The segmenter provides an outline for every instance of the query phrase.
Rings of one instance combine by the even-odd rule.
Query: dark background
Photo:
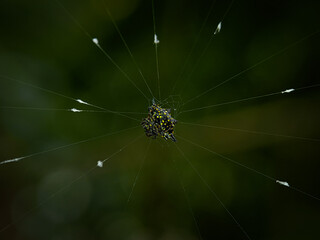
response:
[[[179,122],[176,128],[178,145],[168,141],[147,139],[140,127],[91,141],[23,159],[19,162],[0,166],[0,239],[247,239],[244,234],[188,163],[193,165],[252,239],[319,239],[320,201],[276,183],[271,179],[244,168],[183,140],[182,137],[273,178],[289,182],[293,186],[319,198],[319,140],[274,136],[278,134],[319,139],[319,88],[315,87],[287,94],[281,94],[180,114],[184,110],[278,92],[288,89],[319,84],[319,1],[235,1],[228,12],[231,1],[216,1],[203,29],[199,34],[211,6],[212,1],[155,1],[156,28],[159,39],[159,63],[162,106],[177,110],[172,112]],[[148,102],[98,49],[56,1],[36,1],[2,0],[0,4],[0,123],[1,161],[32,154],[138,125],[139,122],[114,114],[90,112],[85,114],[51,109],[96,109],[28,85],[29,84],[113,110],[145,113],[152,99],[124,45],[105,11],[103,1],[61,1],[62,4],[90,35],[99,39],[100,44],[148,97]],[[151,1],[128,0],[114,1],[107,0],[107,5],[153,92],[158,100]],[[282,50],[284,51],[181,108],[186,101]],[[232,130],[187,125],[182,122],[264,132],[272,135],[256,134]],[[87,173],[97,161],[113,156],[104,166]],[[222,31],[210,41],[217,24],[223,18]],[[133,192],[128,202],[134,181],[141,166],[143,166]],[[131,114],[132,118],[142,119],[145,115]],[[24,107],[27,109],[11,109],[7,107]],[[45,108],[48,110],[33,110],[29,108]]]

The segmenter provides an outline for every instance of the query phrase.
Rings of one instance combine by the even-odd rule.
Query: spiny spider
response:
[[[159,135],[165,139],[165,140],[170,139],[174,142],[176,142],[176,139],[173,134],[174,132],[174,127],[177,122],[171,115],[171,110],[162,108],[159,104],[156,103],[154,99],[152,100],[152,104],[148,109],[148,117],[144,118],[141,124],[145,131],[147,137],[153,137],[154,139]]]

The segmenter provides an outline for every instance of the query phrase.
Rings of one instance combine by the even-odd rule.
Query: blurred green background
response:
[[[173,113],[179,122],[176,127],[178,146],[252,239],[316,239],[320,237],[319,228],[320,202],[298,192],[279,185],[269,179],[230,162],[206,150],[186,142],[179,136],[274,178],[284,181],[319,198],[319,142],[271,135],[277,134],[319,139],[320,131],[319,88],[309,88],[289,94],[268,97],[179,114],[183,110],[207,106],[319,83],[319,34],[309,35],[319,30],[319,1],[235,1],[228,12],[231,1],[216,1],[211,9],[212,1],[155,1],[156,28],[159,39],[159,58],[161,101],[164,107],[176,109]],[[62,149],[26,158],[18,163],[0,165],[0,221],[0,239],[159,239],[163,240],[190,239],[247,239],[240,229],[195,172],[172,142],[159,139],[151,140],[144,136],[142,127],[132,129]],[[105,10],[103,1],[60,1],[63,5],[91,36],[98,38],[101,46],[148,97],[148,102],[98,49],[56,1],[42,1],[2,0],[0,4],[0,121],[1,161],[28,155],[139,125],[139,121],[107,113],[76,113],[54,110],[33,110],[29,108],[66,109],[74,108],[97,110],[39,89],[43,88],[111,110],[145,113],[152,99],[132,60]],[[135,0],[108,1],[107,5],[153,92],[158,100],[151,1]],[[183,106],[186,101],[288,47],[288,49],[201,97]],[[227,128],[266,132],[270,135],[255,134],[232,130],[187,125],[182,122],[196,123]],[[119,151],[101,168],[88,173],[98,160],[105,159]],[[217,24],[223,19],[221,32],[210,40]],[[131,114],[133,118],[140,120],[145,115]],[[133,191],[132,187],[140,168],[141,170]],[[24,107],[28,109],[11,109],[6,107]]]

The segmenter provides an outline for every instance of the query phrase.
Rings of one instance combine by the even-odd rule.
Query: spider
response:
[[[165,139],[165,140],[170,139],[174,142],[176,142],[176,139],[173,134],[174,134],[174,127],[177,122],[177,120],[172,117],[170,113],[171,113],[171,110],[162,108],[158,103],[157,105],[154,99],[151,106],[148,109],[148,117],[144,118],[141,124],[145,131],[147,137],[153,137],[154,139],[159,135]]]

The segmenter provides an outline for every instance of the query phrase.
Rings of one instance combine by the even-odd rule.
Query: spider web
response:
[[[1,54],[1,126],[3,147],[1,151],[2,160],[19,161],[0,165],[2,182],[1,226],[5,227],[0,234],[7,238],[22,238],[43,239],[49,235],[61,238],[75,238],[150,239],[196,239],[229,238],[258,239],[264,237],[284,239],[304,236],[314,240],[318,236],[316,222],[319,212],[317,167],[319,152],[318,110],[319,94],[316,61],[318,55],[317,8],[313,2],[263,2],[259,3],[235,1],[229,11],[230,2],[161,3],[155,0],[153,14],[151,2],[127,1],[122,7],[112,2],[75,3],[71,1],[64,1],[59,4],[41,1],[30,6],[23,2],[3,3],[3,50]],[[179,121],[176,129],[178,136],[177,145],[162,141],[149,141],[138,126],[153,98],[160,94],[162,103],[173,109]],[[160,41],[158,47],[152,44],[155,33]],[[219,22],[223,22],[219,34],[213,35]],[[118,34],[112,23],[112,18],[115,23],[122,35]],[[103,168],[96,167],[97,161],[103,161]],[[105,53],[120,67],[114,66]],[[125,39],[128,49],[123,45],[121,36]],[[96,43],[89,42],[94,38],[98,39]],[[154,47],[157,52],[156,65]]]

